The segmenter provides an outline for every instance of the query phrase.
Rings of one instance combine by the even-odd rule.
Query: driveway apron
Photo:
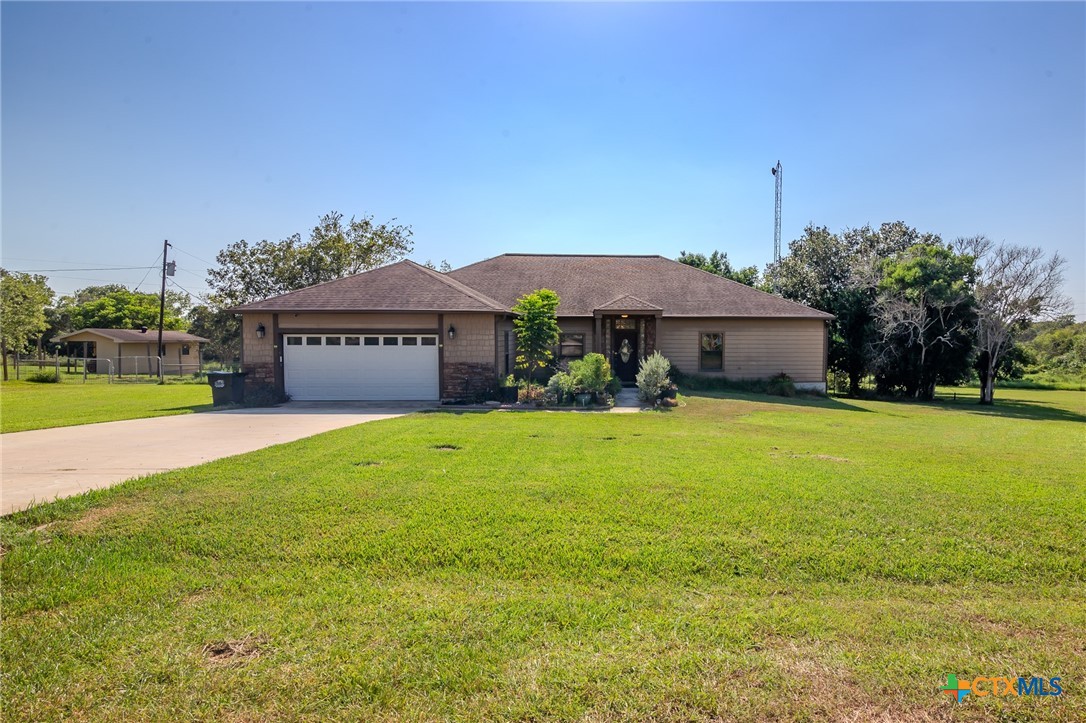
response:
[[[362,423],[397,417],[428,406],[417,404],[306,403],[294,402],[274,408],[231,410],[111,422],[4,434],[0,436],[0,514],[6,515],[34,504],[109,486],[131,478],[191,466]]]

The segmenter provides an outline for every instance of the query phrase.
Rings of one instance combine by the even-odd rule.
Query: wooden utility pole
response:
[[[164,240],[164,244],[162,256],[162,270],[160,300],[160,312],[158,328],[158,335],[156,353],[158,360],[158,374],[160,379],[160,383],[164,383],[162,369],[162,359],[163,347],[162,340],[163,336],[164,318],[165,294],[167,262],[167,254],[169,246],[168,240]]]

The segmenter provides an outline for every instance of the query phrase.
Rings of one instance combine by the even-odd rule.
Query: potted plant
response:
[[[610,366],[603,354],[591,353],[581,359],[570,363],[570,374],[575,381],[577,389],[577,402],[583,406],[587,404],[587,400],[582,400],[581,395],[585,394],[603,404],[606,389],[612,378]]]

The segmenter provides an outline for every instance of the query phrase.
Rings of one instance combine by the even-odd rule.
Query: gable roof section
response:
[[[714,317],[763,317],[831,319],[831,315],[660,256],[619,256],[506,254],[469,265],[446,274],[509,307],[523,294],[542,288],[551,289],[560,295],[559,316],[592,316],[597,309],[604,310],[632,293],[646,305],[645,310],[662,309],[663,316]]]
[[[405,260],[375,269],[240,306],[230,310],[236,312],[343,312],[398,311],[437,312],[472,311],[508,312],[509,308],[447,274],[440,273],[409,260]]]
[[[649,311],[658,312],[663,310],[660,306],[645,301],[637,297],[627,294],[599,306],[593,311]]]
[[[157,343],[157,329],[149,329],[145,332],[135,329],[118,329],[86,328],[56,336],[50,341],[55,342],[62,342],[74,336],[86,333],[93,334],[121,343],[135,343],[140,342]],[[163,330],[163,343],[187,342],[208,342],[208,339],[184,332],[179,331]]]

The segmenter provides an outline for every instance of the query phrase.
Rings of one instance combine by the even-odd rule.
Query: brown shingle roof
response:
[[[660,311],[661,307],[643,300],[637,297],[627,294],[606,303],[599,305],[595,310],[604,311],[618,310],[627,311]]]
[[[313,312],[332,311],[509,311],[507,307],[446,274],[440,273],[411,261],[406,260],[344,278],[316,285],[282,295],[240,306],[231,310],[236,312],[257,311]]]
[[[542,288],[551,289],[560,295],[559,316],[591,316],[596,311],[620,302],[621,297],[633,294],[649,308],[661,308],[664,316],[781,317],[817,318],[830,319],[831,315],[660,256],[617,256],[505,254],[452,271],[446,274],[509,307],[523,294]]]
[[[50,340],[55,343],[84,332],[97,334],[114,341],[126,343],[140,342],[157,343],[157,328],[150,328],[145,332],[135,329],[118,329],[87,328],[59,335]],[[184,332],[179,331],[163,330],[163,343],[186,342],[208,342],[208,339]]]

